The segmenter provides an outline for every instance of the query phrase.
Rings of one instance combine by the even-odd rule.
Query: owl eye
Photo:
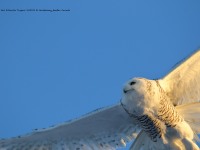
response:
[[[132,81],[131,83],[130,81],[130,85],[133,85],[137,82]]]

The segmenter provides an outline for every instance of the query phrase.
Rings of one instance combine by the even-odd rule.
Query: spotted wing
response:
[[[162,87],[171,99],[174,105],[186,104],[187,103],[200,101],[200,50],[198,50],[189,57],[183,61],[181,63],[162,79],[160,80],[159,81]]]
[[[120,104],[118,104],[113,106],[97,110],[82,117],[78,119],[58,125],[57,126],[34,132],[30,134],[24,136],[2,140],[0,142],[0,150],[17,150],[15,149],[23,150],[59,150],[80,150],[85,149],[83,150],[98,149],[107,150],[114,149],[118,147],[125,146],[126,142],[134,139],[135,135],[137,135],[137,127],[133,120],[129,116],[124,110]]]

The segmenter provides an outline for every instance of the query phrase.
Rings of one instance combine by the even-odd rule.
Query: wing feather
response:
[[[187,103],[194,102],[198,102],[200,99],[200,50],[198,50],[195,52],[189,57],[182,62],[183,63],[178,64],[176,68],[175,68],[162,79],[159,80],[159,82],[161,86],[165,91],[167,94],[171,99],[174,105],[186,104]]]
[[[153,142],[150,138],[146,133],[144,130],[141,130],[137,137],[132,145],[131,144],[130,150],[157,150],[155,149],[163,150],[162,146],[160,146],[159,142],[157,143],[158,142]]]
[[[29,149],[30,150],[34,149],[35,150],[50,150],[54,149],[59,150],[79,150],[86,149],[84,150],[96,149],[100,149],[104,150],[109,149],[114,149],[118,147],[122,146],[126,144],[127,139],[131,140],[134,139],[134,135],[138,132],[138,128],[134,122],[124,110],[120,104],[118,104],[113,106],[97,110],[84,116],[79,119],[64,123],[53,127],[38,131],[32,133],[24,136],[2,140],[0,142],[0,150],[14,150],[18,149],[23,150]]]

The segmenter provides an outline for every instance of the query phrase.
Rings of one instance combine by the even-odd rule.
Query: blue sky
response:
[[[200,14],[199,9],[200,5],[200,1],[196,0],[190,1],[185,0],[169,1],[161,1],[157,0],[149,1],[130,0],[126,1],[118,0],[103,0],[99,1],[89,0],[79,1],[81,0],[17,0],[0,0],[0,9],[70,9],[70,12],[6,12],[0,11],[0,116],[1,120],[0,127],[0,137],[8,137],[26,133],[31,131],[32,129],[46,127],[74,118],[100,107],[108,106],[118,102],[121,97],[121,90],[125,82],[132,77],[140,76],[152,79],[164,76],[172,67],[172,66],[192,52],[200,47]]]

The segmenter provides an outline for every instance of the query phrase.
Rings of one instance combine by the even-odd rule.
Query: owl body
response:
[[[175,107],[172,103],[170,99],[160,85],[158,80],[150,80],[143,78],[134,78],[128,81],[124,87],[124,94],[121,102],[123,107],[130,116],[137,121],[140,126],[150,139],[153,142],[152,147],[154,147],[158,144],[160,149],[181,149],[181,147],[189,147],[193,149],[197,149],[198,148],[192,140],[194,139],[194,134],[191,128],[181,115],[178,112]]]

